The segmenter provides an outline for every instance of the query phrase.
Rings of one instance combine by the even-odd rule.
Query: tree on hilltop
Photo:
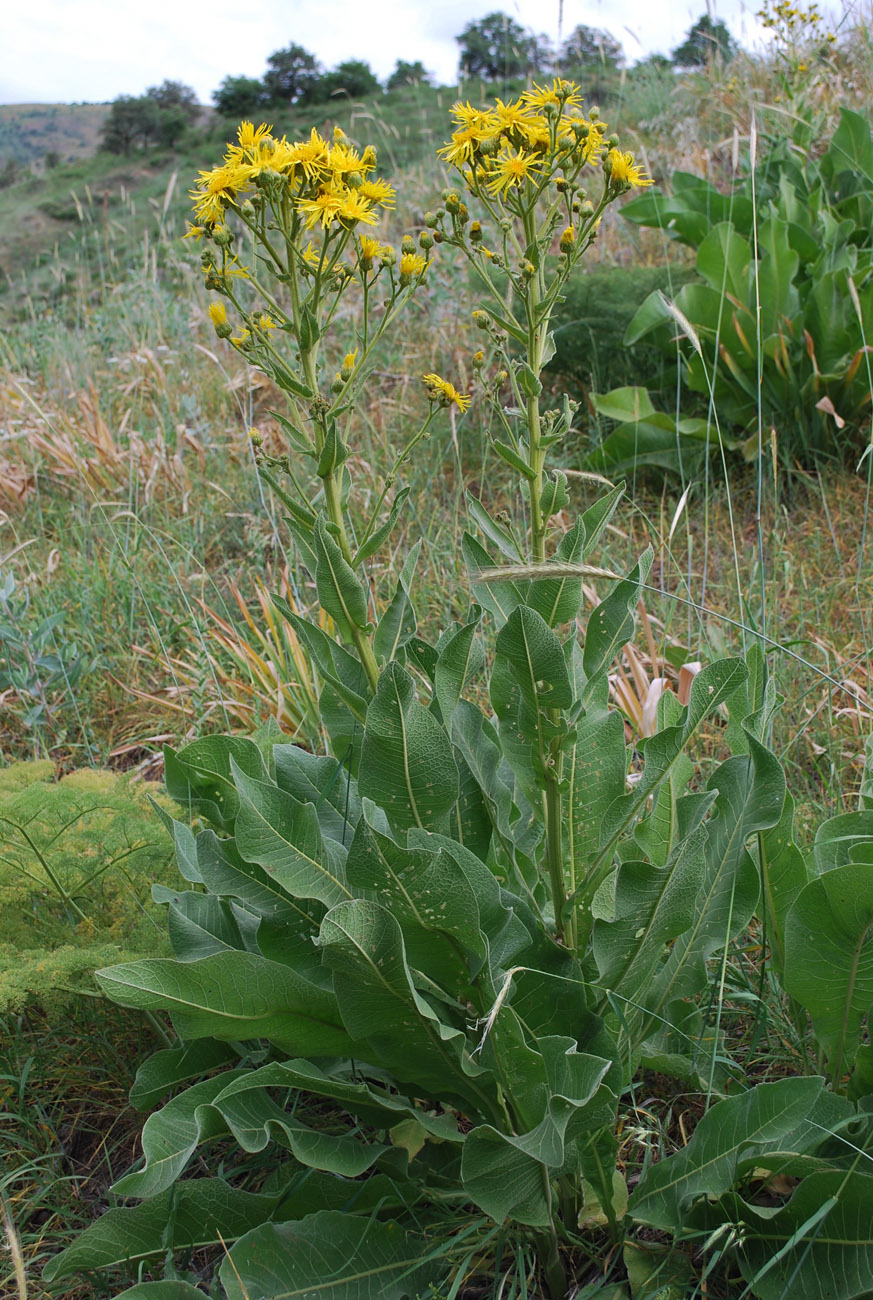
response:
[[[395,68],[387,80],[386,87],[389,91],[402,88],[407,85],[433,85],[433,76],[423,65],[420,61],[410,62],[398,59]]]
[[[602,99],[615,89],[625,59],[623,45],[608,32],[579,24],[561,46],[559,58],[561,74],[579,83],[588,98],[594,100]]]
[[[242,120],[252,118],[271,101],[263,80],[246,76],[233,76],[227,75],[213,95],[213,100],[218,111],[226,117]]]
[[[368,63],[362,60],[347,60],[337,65],[337,67],[320,78],[316,91],[318,99],[326,99],[334,96],[345,95],[351,98],[360,98],[381,92],[381,85]]]
[[[194,121],[201,114],[201,107],[197,99],[196,92],[190,87],[178,81],[166,79],[158,86],[146,89],[146,96],[154,102],[160,109],[180,109],[189,121]]]
[[[284,106],[309,103],[319,97],[322,69],[314,55],[295,42],[285,48],[274,52],[267,59],[268,66],[263,82],[269,101]]]
[[[711,61],[716,58],[724,62],[730,61],[737,52],[737,45],[728,29],[722,21],[715,21],[707,14],[703,14],[689,30],[684,41],[672,52],[672,62],[679,67],[704,67]]]
[[[511,17],[496,10],[477,21],[468,22],[460,35],[455,38],[460,47],[460,59],[463,75],[470,77],[478,76],[491,81],[525,76],[529,72],[540,72],[546,69],[551,59],[551,51],[546,38],[533,36]]]

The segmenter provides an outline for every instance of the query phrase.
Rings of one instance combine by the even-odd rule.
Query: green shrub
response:
[[[110,772],[80,769],[55,782],[51,762],[14,763],[0,775],[0,1012],[17,1011],[33,998],[44,1006],[56,1006],[76,993],[95,994],[92,970],[121,956],[150,953],[167,948],[159,908],[151,899],[152,883],[172,887],[179,878],[172,861],[172,844],[147,801],[150,790],[167,809],[173,806],[153,787],[135,786]]]
[[[701,178],[680,171],[673,175],[673,194],[649,193],[627,204],[623,215],[641,225],[656,227],[697,250],[697,279],[681,288],[672,305],[658,288],[649,295],[627,328],[623,342],[632,348],[649,339],[670,359],[680,350],[684,387],[699,398],[692,415],[704,415],[713,446],[719,436],[754,460],[760,449],[809,466],[821,457],[857,460],[869,436],[871,385],[867,332],[873,317],[873,140],[867,120],[844,108],[839,126],[822,157],[800,156],[785,143],[770,154],[756,174],[727,196]],[[614,473],[627,467],[631,452],[674,469],[678,463],[676,419],[665,415],[653,422],[646,414],[629,422],[591,456],[590,467]],[[642,395],[635,405],[646,408]]]
[[[644,342],[628,347],[624,341],[628,327],[646,297],[659,291],[672,298],[693,274],[693,267],[677,263],[651,267],[613,267],[577,273],[569,282],[564,294],[565,300],[555,314],[555,355],[548,370],[586,389],[598,390],[605,380],[621,386],[639,383],[643,375],[649,388],[661,389],[661,375],[666,378],[669,368],[660,349],[653,343]]]

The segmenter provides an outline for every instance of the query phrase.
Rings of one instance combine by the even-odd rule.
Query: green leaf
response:
[[[42,1275],[48,1283],[78,1272],[124,1266],[131,1268],[141,1261],[165,1255],[168,1250],[189,1251],[233,1241],[259,1225],[272,1214],[277,1198],[233,1189],[220,1179],[202,1178],[185,1182],[133,1208],[111,1209],[79,1235],[72,1244],[49,1261]]]
[[[575,745],[565,754],[563,774],[566,785],[566,806],[568,810],[568,834],[566,838],[567,872],[568,887],[571,894],[584,882],[599,847],[602,822],[609,807],[625,791],[628,759],[622,718],[616,711],[581,719]]]
[[[870,1294],[870,1281],[873,1276],[873,1179],[865,1172],[822,1171],[805,1177],[788,1202],[765,1220],[750,1215],[739,1251],[740,1268],[759,1300],[817,1300],[865,1300]]]
[[[316,899],[328,907],[352,895],[345,883],[344,853],[335,840],[325,840],[322,836],[315,807],[310,803],[301,803],[290,794],[270,783],[252,780],[234,765],[233,770],[240,802],[235,829],[236,848],[243,858],[264,868],[291,897],[299,899]]]
[[[437,647],[437,659],[434,676],[434,692],[444,727],[449,728],[463,690],[469,679],[484,668],[484,652],[476,634],[482,615],[480,607],[474,605],[468,622],[450,633]]]
[[[495,662],[491,682],[491,700],[498,722],[505,755],[530,800],[537,800],[537,792],[552,775],[554,741],[560,742],[566,734],[566,724],[552,712],[569,708],[574,699],[561,642],[540,614],[528,606],[520,605],[512,613],[497,637]]]
[[[582,602],[582,575],[578,577],[569,577],[537,579],[531,583],[528,604],[536,610],[552,628],[575,619]],[[549,562],[558,564],[577,565],[581,563],[586,550],[586,535],[584,521],[578,518],[562,538]]]
[[[817,871],[823,873],[857,860],[856,856],[858,849],[873,843],[873,809],[839,815],[826,821],[818,827],[813,848],[813,858]]]
[[[521,475],[525,479],[530,482],[536,481],[536,471],[510,446],[499,439],[493,438],[492,446],[502,460]]]
[[[813,1020],[817,1038],[826,1051],[836,1082],[855,1056],[863,1023],[873,1006],[873,872],[868,864],[850,864],[829,870],[805,886],[790,909],[785,926],[785,967],[783,981],[786,991],[806,1008]]]
[[[323,516],[319,516],[314,533],[315,548],[318,559],[315,577],[320,605],[333,619],[341,636],[348,641],[353,640],[353,630],[366,629],[368,622],[367,594],[354,571],[344,558],[338,543],[332,535],[327,522]]]
[[[810,878],[803,855],[793,840],[794,800],[786,793],[782,816],[775,826],[763,832],[759,839],[759,860],[761,869],[763,896],[771,963],[780,977],[784,969],[785,951],[785,923],[791,907]]]
[[[347,862],[348,881],[356,891],[387,908],[400,925],[409,962],[450,992],[465,988],[485,963],[488,947],[480,929],[478,899],[469,881],[454,859],[443,851],[400,847],[362,818],[357,826]]]
[[[822,1092],[823,1080],[816,1078],[786,1078],[773,1083],[760,1083],[747,1092],[718,1102],[700,1120],[688,1144],[677,1153],[659,1161],[647,1170],[631,1198],[629,1210],[636,1220],[656,1228],[675,1231],[682,1225],[686,1208],[696,1197],[718,1196],[731,1190],[736,1185],[742,1165],[752,1165],[771,1153],[793,1149],[782,1144],[797,1133]]]
[[[368,709],[362,748],[358,785],[360,794],[371,798],[384,810],[392,824],[400,828],[414,826],[435,827],[457,800],[459,791],[458,774],[448,736],[433,716],[415,700],[415,688],[411,676],[398,664],[392,661],[381,674],[376,694]]]
[[[230,1071],[202,1081],[183,1091],[145,1121],[141,1139],[145,1163],[143,1168],[124,1176],[112,1186],[116,1195],[149,1199],[161,1194],[175,1182],[200,1144],[227,1131],[227,1126],[220,1114],[209,1105],[213,1100],[240,1071]]]
[[[168,1092],[179,1084],[209,1072],[239,1058],[236,1052],[227,1044],[207,1039],[203,1039],[193,1043],[157,1051],[138,1068],[129,1096],[131,1105],[142,1111],[150,1110]]]
[[[634,612],[640,597],[642,584],[646,581],[653,561],[653,551],[648,547],[626,579],[616,584],[605,599],[596,608],[589,617],[586,629],[583,662],[585,676],[590,680],[594,679],[609,667],[619,650],[632,636],[634,628]]]
[[[333,472],[347,460],[349,455],[349,450],[343,441],[337,430],[337,423],[335,419],[328,419],[324,445],[321,452],[316,469],[316,474],[321,478],[325,478]]]
[[[207,893],[190,891],[168,891],[168,932],[175,957],[181,961],[190,961],[224,950],[239,950],[255,948],[254,934],[257,927],[257,920],[238,908],[239,916],[235,915],[232,905],[225,900]]]
[[[490,1125],[482,1125],[469,1132],[462,1154],[462,1179],[465,1190],[482,1210],[498,1222],[511,1218],[534,1227],[546,1227],[550,1221],[550,1208],[544,1191],[554,1173],[565,1164],[568,1141],[604,1119],[599,1105],[602,1082],[611,1062],[577,1051],[574,1040],[563,1037],[539,1039],[540,1052],[530,1053],[535,1058],[541,1057],[542,1079],[540,1106],[542,1117],[531,1130],[519,1135],[506,1134]]]
[[[122,1297],[126,1300],[203,1300],[204,1292],[184,1280],[170,1280],[139,1283],[119,1294],[118,1300]]]
[[[282,615],[291,625],[311,655],[320,676],[332,685],[337,694],[356,719],[363,724],[370,692],[365,672],[359,661],[315,624],[302,617],[280,596],[274,594],[272,601]]]
[[[420,539],[409,551],[403,565],[393,598],[380,620],[373,639],[373,649],[378,660],[382,663],[393,660],[405,644],[415,635],[417,628],[416,617],[410,595],[415,569],[420,555],[422,544]]]
[[[417,1294],[425,1295],[431,1283],[439,1280],[442,1273],[430,1243],[412,1238],[396,1223],[355,1217],[331,1211],[322,1211],[285,1224],[265,1224],[240,1239],[220,1268],[220,1275],[228,1300],[252,1300],[256,1297],[280,1297],[284,1300],[307,1300],[316,1295],[323,1300],[405,1300]]]
[[[399,923],[383,906],[364,899],[338,904],[323,920],[319,940],[326,965],[332,969],[337,1000],[349,1035],[364,1045],[356,1054],[385,1069],[417,1092],[434,1098],[455,1099],[477,1111],[492,1109],[490,1090],[484,1093],[474,1078],[482,1073],[467,1052],[465,1034],[442,1021],[413,987]]]
[[[489,540],[513,563],[522,563],[522,557],[514,538],[506,527],[494,520],[479,500],[467,492],[466,499],[469,513],[472,519]]]
[[[348,844],[361,813],[361,805],[356,782],[351,776],[347,766],[333,757],[315,755],[297,745],[279,744],[273,749],[277,786],[302,803],[311,803],[315,806],[322,833],[342,844]]]
[[[209,1037],[232,1042],[248,1038],[267,1038],[295,1054],[346,1055],[350,1046],[332,993],[295,973],[291,968],[249,953],[227,951],[185,965],[168,959],[154,959],[106,968],[95,973],[99,985],[112,1000],[129,1007],[170,1012],[179,1033],[185,1039]]]
[[[278,423],[293,447],[298,451],[305,454],[312,453],[314,449],[311,438],[279,412],[270,409],[269,413]]]
[[[235,760],[241,769],[255,779],[267,779],[267,774],[261,752],[250,739],[211,734],[175,752],[168,746],[164,749],[166,786],[170,796],[191,814],[203,816],[224,831],[232,828],[239,805],[238,796],[231,775],[231,759]]]
[[[375,529],[369,538],[358,550],[353,559],[353,568],[357,568],[365,561],[378,552],[384,542],[393,530],[402,508],[410,493],[410,488],[404,487],[397,491],[389,511],[388,517],[380,526]]]
[[[523,602],[524,597],[522,589],[515,583],[507,579],[487,583],[477,580],[477,576],[481,570],[496,567],[493,558],[471,533],[465,532],[462,538],[462,552],[466,565],[472,593],[476,601],[486,609],[501,623],[507,619],[514,608]]]
[[[873,185],[873,146],[870,124],[863,115],[841,105],[840,110],[840,122],[830,142],[828,153],[833,160],[835,171],[841,169],[850,171],[855,176],[861,175]]]
[[[220,840],[210,831],[204,831],[197,836],[197,853],[204,883],[209,890],[218,895],[237,899],[251,912],[267,921],[298,924],[308,931],[313,927],[316,931],[320,915],[317,904],[294,900],[264,869],[253,863],[247,863],[238,854],[233,840]]]
[[[527,362],[522,361],[518,368],[518,376],[519,384],[523,393],[530,398],[539,396],[542,391],[542,383],[537,375]]]
[[[622,387],[605,394],[591,394],[591,401],[598,413],[620,423],[637,423],[655,414],[655,409],[652,403],[647,389],[640,387]]]
[[[715,225],[699,247],[697,257],[697,270],[712,287],[737,299],[744,306],[747,300],[749,271],[752,261],[752,250],[747,241],[737,234],[731,222],[722,222]]]

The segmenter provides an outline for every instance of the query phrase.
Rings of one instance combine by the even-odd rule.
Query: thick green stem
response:
[[[564,1300],[568,1287],[566,1274],[560,1257],[558,1239],[552,1211],[553,1201],[551,1184],[547,1167],[540,1165],[544,1193],[549,1213],[550,1221],[538,1252],[540,1256],[546,1283],[551,1300]]]

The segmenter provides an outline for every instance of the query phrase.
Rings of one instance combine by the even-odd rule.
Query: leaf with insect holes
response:
[[[357,784],[360,794],[373,799],[386,813],[392,825],[401,828],[415,826],[435,828],[456,801],[459,793],[458,774],[449,737],[434,716],[416,701],[414,681],[401,665],[392,661],[381,674],[375,696],[368,708]]]

